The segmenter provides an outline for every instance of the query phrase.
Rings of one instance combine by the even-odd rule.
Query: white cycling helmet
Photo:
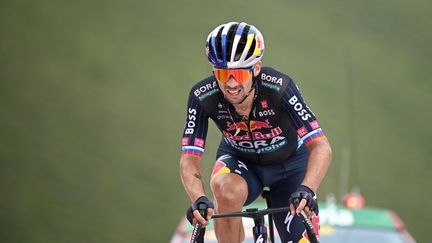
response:
[[[209,62],[216,68],[236,69],[243,68],[249,68],[258,62],[264,56],[264,40],[260,31],[252,25],[246,23],[230,22],[229,23],[223,24],[215,28],[208,36],[206,44],[206,52]]]

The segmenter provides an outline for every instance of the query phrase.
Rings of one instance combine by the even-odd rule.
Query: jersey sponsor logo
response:
[[[266,87],[270,89],[272,89],[276,91],[280,91],[280,86],[272,84],[266,82],[262,82],[262,86]]]
[[[268,107],[268,101],[266,100],[262,100],[261,102],[261,106],[263,109],[267,109]]]
[[[243,169],[248,170],[247,166],[246,165],[246,164],[239,160],[238,161],[238,165],[239,169],[245,168]]]
[[[306,127],[303,126],[297,130],[298,135],[301,137],[305,136],[308,132],[306,128]]]
[[[203,100],[208,97],[219,91],[218,89],[213,89],[215,90],[212,90],[198,97],[199,100]]]
[[[264,241],[263,235],[261,234],[260,234],[256,241],[258,243],[263,243]]]
[[[194,90],[194,95],[200,99],[200,100],[204,99],[213,94],[219,91],[216,89],[217,85],[217,83],[215,80],[213,83],[209,84],[207,84],[198,88]]]
[[[302,119],[302,120],[306,121],[310,118],[312,117],[309,113],[308,111],[309,109],[306,110],[306,109],[301,102],[300,104],[298,97],[294,95],[294,96],[290,98],[288,102]]]
[[[248,131],[248,127],[245,121],[243,121],[234,123],[227,122],[227,127],[226,131],[232,131],[236,130],[236,134],[238,134],[238,131]]]
[[[182,140],[182,146],[185,146],[189,144],[189,137],[183,137]]]
[[[196,125],[195,120],[196,122],[196,116],[197,112],[196,109],[190,108],[188,110],[188,115],[186,125],[185,134],[193,134],[194,132],[194,128]]]
[[[279,127],[278,127],[271,129],[272,130],[268,133],[263,133],[258,131],[250,133],[252,134],[252,139],[249,132],[244,135],[233,135],[230,133],[226,131],[223,131],[223,134],[229,139],[235,141],[243,141],[256,140],[271,139],[276,137],[282,134],[282,129]],[[254,141],[259,143],[261,141]]]
[[[252,132],[252,139],[251,138],[250,133],[246,133],[245,135],[232,135],[231,133],[224,131],[223,132],[226,138],[236,141],[245,141],[254,140],[271,139],[276,137],[282,134],[282,129],[279,127],[278,127],[271,129],[272,130],[268,133],[256,132]],[[255,141],[258,142],[260,141]]]
[[[288,233],[291,233],[291,229],[290,228],[292,221],[294,217],[290,212],[288,212],[286,217],[284,221],[284,222],[287,226],[286,228]]]
[[[264,82],[265,81],[275,84],[280,85],[282,86],[283,84],[283,79],[279,77],[275,77],[264,73],[261,74],[261,78]]]
[[[321,128],[320,127],[320,126],[317,120],[313,120],[315,121],[310,122],[310,124],[313,130]]]
[[[204,144],[205,144],[204,140],[199,138],[195,138],[194,141],[194,146],[198,146],[199,147],[204,148]]]
[[[230,122],[227,122],[227,128],[223,133],[226,141],[234,148],[240,151],[250,153],[265,153],[274,151],[288,144],[286,137],[280,136],[282,133],[282,129],[279,127],[273,127],[268,120],[262,121],[250,120],[249,123],[244,121],[236,123],[231,124]],[[267,132],[258,131],[265,128],[271,130]],[[246,132],[242,135],[237,135],[241,131]],[[231,134],[230,131],[235,131],[235,135]]]
[[[281,136],[278,136],[274,138],[269,142],[265,140],[249,141],[238,141],[232,140],[226,137],[225,138],[225,139],[233,148],[242,152],[249,153],[257,153],[255,154],[268,153],[273,152],[283,147],[288,144],[288,142],[286,138]]]
[[[271,126],[267,118],[264,122],[261,121],[251,120],[249,124],[250,124],[250,129],[251,131],[263,129],[261,128],[271,128],[274,126]]]
[[[267,116],[271,116],[275,115],[275,113],[273,109],[267,109],[269,110],[265,110],[258,112],[258,114],[260,117]]]
[[[263,121],[250,120],[249,123],[249,128],[248,125],[245,121],[234,123],[227,122],[227,127],[226,131],[232,131],[236,130],[245,131],[251,131],[258,130],[264,128],[273,128],[273,126],[271,126],[268,120],[268,119],[263,122]]]
[[[217,119],[219,120],[228,119],[231,117],[228,115],[217,115]]]

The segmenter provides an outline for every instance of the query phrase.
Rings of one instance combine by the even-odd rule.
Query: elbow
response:
[[[201,158],[197,156],[193,155],[182,155],[180,159],[179,166],[181,172],[190,170],[192,168],[199,168],[199,166]]]
[[[329,164],[330,164],[332,160],[333,152],[331,147],[329,144],[328,149]]]
[[[332,160],[333,152],[330,142],[326,139],[325,140],[325,146],[323,146],[323,149],[328,158],[328,163],[330,164]]]
[[[326,137],[322,137],[322,138],[317,139],[309,144],[307,146],[312,153],[320,154],[319,155],[320,157],[329,164],[331,163],[332,157],[333,152],[330,143]]]

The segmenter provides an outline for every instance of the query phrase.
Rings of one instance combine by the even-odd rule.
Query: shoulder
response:
[[[217,83],[217,82],[213,75],[212,75],[198,82],[194,85],[192,87],[190,91],[190,96],[191,96],[201,101],[214,95],[220,92]]]
[[[282,94],[293,81],[290,76],[274,68],[270,67],[262,67],[260,72],[257,77],[259,82],[262,87],[268,90],[273,91],[277,93]]]

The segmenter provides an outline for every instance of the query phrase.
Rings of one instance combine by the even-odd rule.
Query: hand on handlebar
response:
[[[302,185],[301,185],[297,188],[296,192],[292,193],[290,199],[289,198],[291,213],[292,215],[296,215],[300,214],[303,209],[309,218],[313,215],[313,213],[317,214],[317,208],[318,210],[315,194],[311,189],[306,186]]]
[[[196,225],[197,222],[201,223],[204,227],[208,225],[210,220],[213,213],[214,206],[212,202],[210,202],[206,196],[202,196],[199,198],[188,208],[187,213],[187,218],[189,222],[193,225]]]

